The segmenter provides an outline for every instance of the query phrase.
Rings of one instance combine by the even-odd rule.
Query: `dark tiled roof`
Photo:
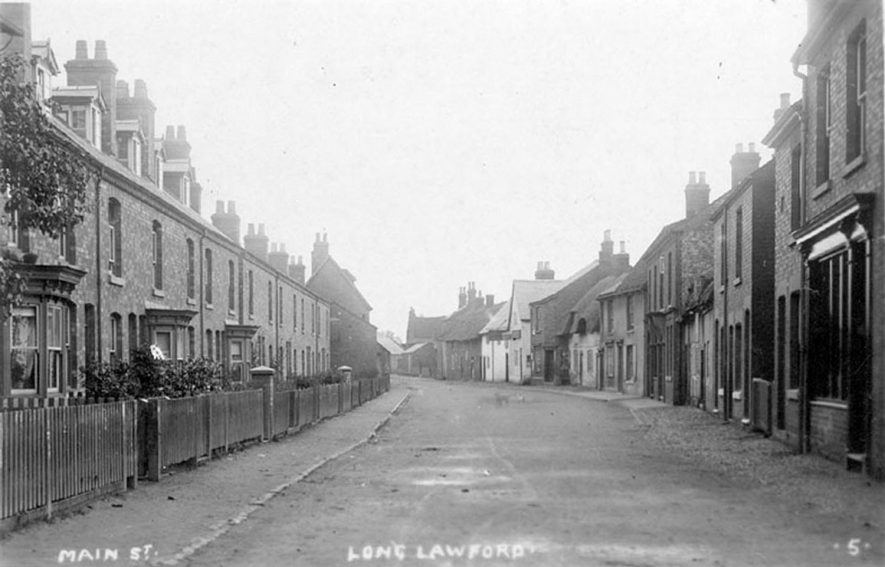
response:
[[[503,305],[503,302],[489,307],[483,303],[477,302],[476,304],[465,307],[457,311],[445,319],[442,323],[439,339],[445,341],[466,341],[478,339],[480,332]]]

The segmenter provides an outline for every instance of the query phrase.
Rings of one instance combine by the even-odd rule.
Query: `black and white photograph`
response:
[[[542,566],[860,566],[885,564],[885,55],[882,0],[0,0],[0,566]]]

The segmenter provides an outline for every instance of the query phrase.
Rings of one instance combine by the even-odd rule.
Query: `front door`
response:
[[[544,350],[544,379],[547,383],[553,381],[555,369],[554,360],[554,350]]]

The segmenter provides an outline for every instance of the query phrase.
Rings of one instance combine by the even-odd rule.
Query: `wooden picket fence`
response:
[[[54,512],[76,504],[85,498],[137,485],[136,404],[133,400],[113,403],[42,408],[0,412],[0,519],[2,531],[34,518],[51,517]]]
[[[0,534],[36,518],[49,517],[58,510],[74,506],[106,493],[136,487],[139,476],[158,481],[169,467],[182,463],[197,463],[245,442],[267,440],[296,432],[303,427],[348,411],[389,389],[389,379],[377,378],[275,392],[271,389],[216,393],[176,399],[157,398],[146,400],[88,404],[82,399],[44,403],[14,402],[0,406]]]

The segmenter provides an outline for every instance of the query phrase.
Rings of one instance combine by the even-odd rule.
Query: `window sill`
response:
[[[189,298],[191,297],[187,298],[186,302],[188,305],[195,306],[196,304],[196,300],[193,298]]]
[[[117,276],[112,273],[108,273],[108,282],[112,285],[121,287],[125,285],[125,279],[121,277]]]
[[[829,179],[812,190],[811,195],[812,199],[817,199],[828,192],[832,186]]]
[[[725,285],[721,284],[720,285],[718,290],[720,294],[723,294],[725,291]]]
[[[735,277],[733,281],[733,286],[735,287],[740,286],[742,282],[742,278],[740,277]]]
[[[786,399],[789,400],[798,401],[800,397],[800,390],[798,389],[790,389],[786,390]]]
[[[824,407],[832,409],[843,410],[847,411],[848,407],[847,403],[840,401],[821,399],[823,400],[813,400],[809,402],[811,406]]]
[[[210,310],[214,310],[214,305],[210,302],[205,304],[205,308]]]
[[[236,311],[232,309],[229,309],[228,311],[228,315],[231,316],[236,316]]]
[[[866,161],[866,157],[864,153],[862,153],[843,167],[841,174],[842,178],[847,178],[851,176],[855,172],[863,167]]]
[[[248,318],[250,321],[254,320],[254,314],[250,314],[249,313]]]
[[[163,298],[165,298],[165,292],[161,289],[154,288],[152,292],[153,296]]]
[[[735,401],[742,401],[743,399],[743,394],[742,390],[738,390],[740,391],[733,391],[732,394],[732,399]]]

